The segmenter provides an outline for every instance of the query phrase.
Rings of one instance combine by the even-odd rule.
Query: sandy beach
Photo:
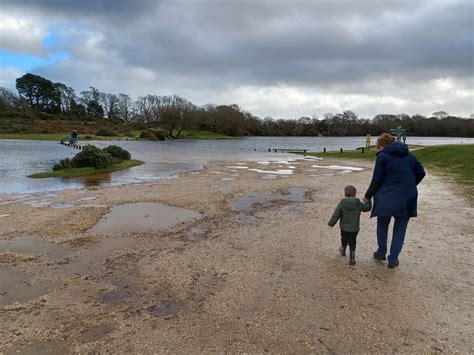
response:
[[[419,217],[411,220],[398,269],[388,269],[386,263],[374,260],[372,254],[376,247],[375,222],[367,213],[362,216],[355,266],[349,266],[348,259],[338,255],[339,229],[327,227],[327,223],[347,184],[356,186],[360,198],[370,183],[373,163],[358,161],[300,159],[295,161],[274,163],[244,162],[217,163],[179,177],[151,183],[116,186],[92,186],[46,194],[24,196],[4,195],[0,199],[0,260],[2,285],[0,296],[0,353],[51,351],[55,353],[67,352],[154,353],[264,352],[279,353],[474,353],[474,325],[473,228],[474,210],[456,186],[430,173],[419,187]],[[128,213],[117,210],[117,206],[130,204]],[[122,228],[114,230],[113,217],[121,222]]]

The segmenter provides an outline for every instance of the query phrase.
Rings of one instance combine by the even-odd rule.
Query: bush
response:
[[[160,129],[161,130],[154,131],[150,130],[142,131],[140,135],[140,138],[146,138],[152,140],[165,140],[167,137],[167,135],[165,131]]]
[[[106,127],[101,127],[96,131],[96,135],[99,136],[116,136],[117,134],[114,130]]]
[[[75,168],[84,167],[93,167],[99,169],[105,168],[112,164],[112,157],[110,154],[103,150],[91,145],[86,145],[83,150],[74,157],[71,161],[71,166]]]
[[[131,154],[126,150],[118,146],[114,145],[111,145],[107,147],[102,150],[104,151],[111,155],[112,157],[121,161],[131,159]]]

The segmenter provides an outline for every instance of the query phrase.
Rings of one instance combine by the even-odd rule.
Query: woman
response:
[[[410,217],[417,217],[417,186],[425,176],[425,172],[421,163],[410,153],[407,144],[396,142],[390,134],[384,133],[378,137],[376,147],[380,150],[377,154],[375,166],[371,183],[365,195],[364,203],[374,197],[374,207],[370,217],[377,217],[377,233],[378,249],[374,254],[374,258],[386,261],[388,229],[391,218],[394,217],[393,235],[388,258],[388,267],[393,268],[399,265],[398,257],[403,245],[407,227]]]

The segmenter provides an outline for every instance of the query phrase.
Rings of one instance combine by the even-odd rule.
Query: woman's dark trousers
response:
[[[388,258],[389,263],[394,263],[398,261],[398,257],[402,249],[405,237],[407,227],[410,217],[408,216],[396,216],[393,228],[393,234],[390,249],[390,254]],[[377,219],[377,233],[378,249],[376,253],[381,256],[385,256],[387,252],[388,229],[392,216],[378,216]]]

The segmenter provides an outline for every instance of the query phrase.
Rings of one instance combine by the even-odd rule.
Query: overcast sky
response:
[[[474,2],[469,0],[313,0],[299,1],[217,0],[213,1],[91,0],[0,0],[0,85],[14,90],[15,79],[28,71],[56,82],[62,82],[79,92],[92,86],[109,93],[127,93],[134,98],[148,94],[164,95],[178,94],[197,104],[236,104],[260,117],[289,118],[335,113],[350,109],[363,117],[371,117],[380,113],[430,114],[435,111],[444,110],[452,114],[468,117],[473,113],[474,85],[473,35],[474,29]]]

